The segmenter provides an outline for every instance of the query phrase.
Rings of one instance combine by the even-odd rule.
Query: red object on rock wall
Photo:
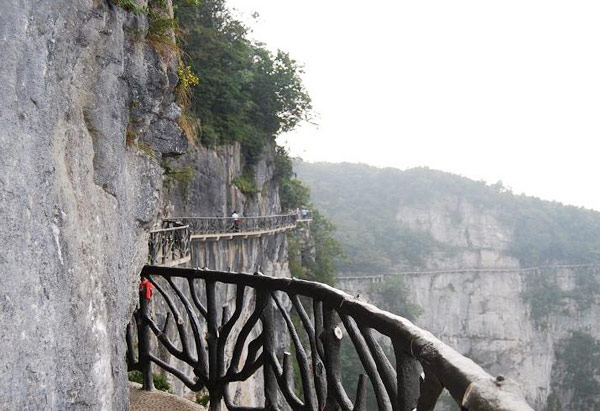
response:
[[[150,281],[146,278],[142,278],[141,282],[140,283],[140,292],[144,293],[144,298],[148,300],[152,298],[153,291],[153,286]]]

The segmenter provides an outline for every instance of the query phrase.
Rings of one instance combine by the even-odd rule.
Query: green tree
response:
[[[274,139],[277,134],[293,129],[299,122],[310,118],[311,108],[310,98],[301,81],[302,68],[285,52],[272,53],[262,44],[254,43],[248,39],[248,28],[241,22],[233,17],[224,0],[204,0],[198,5],[193,5],[187,0],[175,0],[176,15],[185,34],[182,47],[193,70],[200,78],[200,85],[195,88],[191,110],[201,121],[201,142],[206,145],[240,142],[246,162],[246,167],[251,171],[253,166],[260,158],[266,144]]]
[[[328,220],[320,214],[318,210],[313,210],[313,219],[310,225],[310,235],[308,238],[302,235],[289,234],[288,239],[288,250],[291,274],[295,277],[324,283],[334,285],[337,272],[336,267],[336,261],[344,256],[340,245],[334,236],[335,230],[335,226]]]
[[[385,310],[413,321],[422,313],[422,308],[416,304],[410,302],[410,298],[409,291],[402,276],[387,276],[382,283],[372,284],[371,293],[375,295],[379,307]]]
[[[575,331],[570,338],[562,340],[555,353],[557,362],[553,365],[552,376],[552,383],[554,395],[549,396],[547,406],[548,410],[556,409],[556,404],[560,404],[560,399],[556,392],[572,390],[572,398],[566,408],[576,410],[600,410],[600,342],[590,335],[580,331]],[[556,388],[563,388],[557,391]]]

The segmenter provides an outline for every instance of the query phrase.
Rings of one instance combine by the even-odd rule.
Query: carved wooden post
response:
[[[151,340],[151,331],[146,319],[150,317],[150,300],[147,296],[147,292],[145,287],[141,286],[139,291],[140,309],[140,317],[138,323],[139,329],[138,333],[139,339],[139,357],[140,369],[143,381],[143,389],[147,391],[153,391],[154,389],[153,378],[151,368],[151,362],[149,357]]]
[[[269,359],[271,354],[276,354],[274,323],[274,312],[273,303],[270,299],[268,292],[257,290],[256,301],[257,306],[264,299],[269,299],[266,303],[261,315],[263,346],[263,351],[265,359],[263,367],[265,406],[265,410],[271,410],[278,409],[277,405],[278,401],[278,384],[272,362]]]
[[[419,377],[420,372],[418,362],[405,352],[399,343],[393,343],[396,360],[397,386],[397,409],[400,411],[410,411],[416,408],[420,390],[419,385],[420,384]]]
[[[325,410],[338,410],[340,409],[349,410],[353,409],[353,405],[343,388],[342,383],[340,360],[339,356],[341,343],[343,337],[343,333],[340,327],[334,324],[334,310],[327,306],[323,306],[323,328],[322,339],[324,350],[325,364],[327,376],[327,396]]]
[[[160,234],[159,234],[161,245],[161,264],[165,265],[167,249],[166,247],[167,245],[166,242],[165,237],[162,233]]]
[[[209,380],[211,383],[209,388],[210,398],[210,402],[209,411],[220,411],[221,407],[221,402],[223,393],[221,385],[214,385],[213,382],[217,380],[218,374],[218,353],[217,349],[218,337],[217,310],[216,293],[216,283],[213,281],[206,281],[207,309],[207,333],[209,369]]]

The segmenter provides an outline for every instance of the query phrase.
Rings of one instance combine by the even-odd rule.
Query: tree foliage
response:
[[[402,276],[389,276],[381,283],[373,284],[370,291],[375,297],[379,307],[385,310],[413,321],[415,321],[423,311],[421,307],[416,304],[412,303],[409,295],[409,291]]]
[[[556,361],[552,370],[552,393],[548,398],[547,410],[559,409],[561,402],[566,403],[566,401],[562,401],[558,392],[571,392],[568,409],[579,410],[600,410],[600,342],[586,332],[576,331],[569,338],[562,340],[555,351]]]
[[[232,15],[224,0],[204,0],[198,5],[190,4],[189,0],[175,0],[176,15],[184,32],[185,41],[182,47],[192,69],[200,78],[200,85],[195,88],[191,110],[201,121],[201,142],[206,145],[240,142],[247,165],[251,167],[260,157],[265,144],[279,133],[291,130],[301,121],[309,118],[311,110],[311,101],[301,81],[302,68],[287,53],[280,51],[272,53],[264,45],[250,41],[248,37],[249,29]]]
[[[295,277],[334,285],[337,273],[336,266],[336,262],[343,257],[343,252],[341,247],[334,235],[336,227],[317,210],[312,209],[313,219],[310,225],[310,236],[308,239],[300,236],[289,235],[288,240],[288,249],[290,264],[290,273]]]

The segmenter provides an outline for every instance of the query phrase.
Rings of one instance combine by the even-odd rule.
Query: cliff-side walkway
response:
[[[172,267],[184,264],[191,260],[190,242],[195,241],[204,242],[226,240],[255,238],[294,230],[300,224],[309,224],[312,220],[312,213],[308,210],[303,210],[303,212],[278,215],[247,217],[181,217],[162,220],[162,228],[150,231],[149,244],[149,265]]]
[[[311,219],[303,219],[296,213],[289,214],[247,217],[182,217],[171,220],[165,220],[165,222],[176,222],[190,227],[191,235],[189,239],[199,241],[218,241],[222,239],[245,238],[251,238],[283,232],[295,229],[298,222],[309,221]]]

